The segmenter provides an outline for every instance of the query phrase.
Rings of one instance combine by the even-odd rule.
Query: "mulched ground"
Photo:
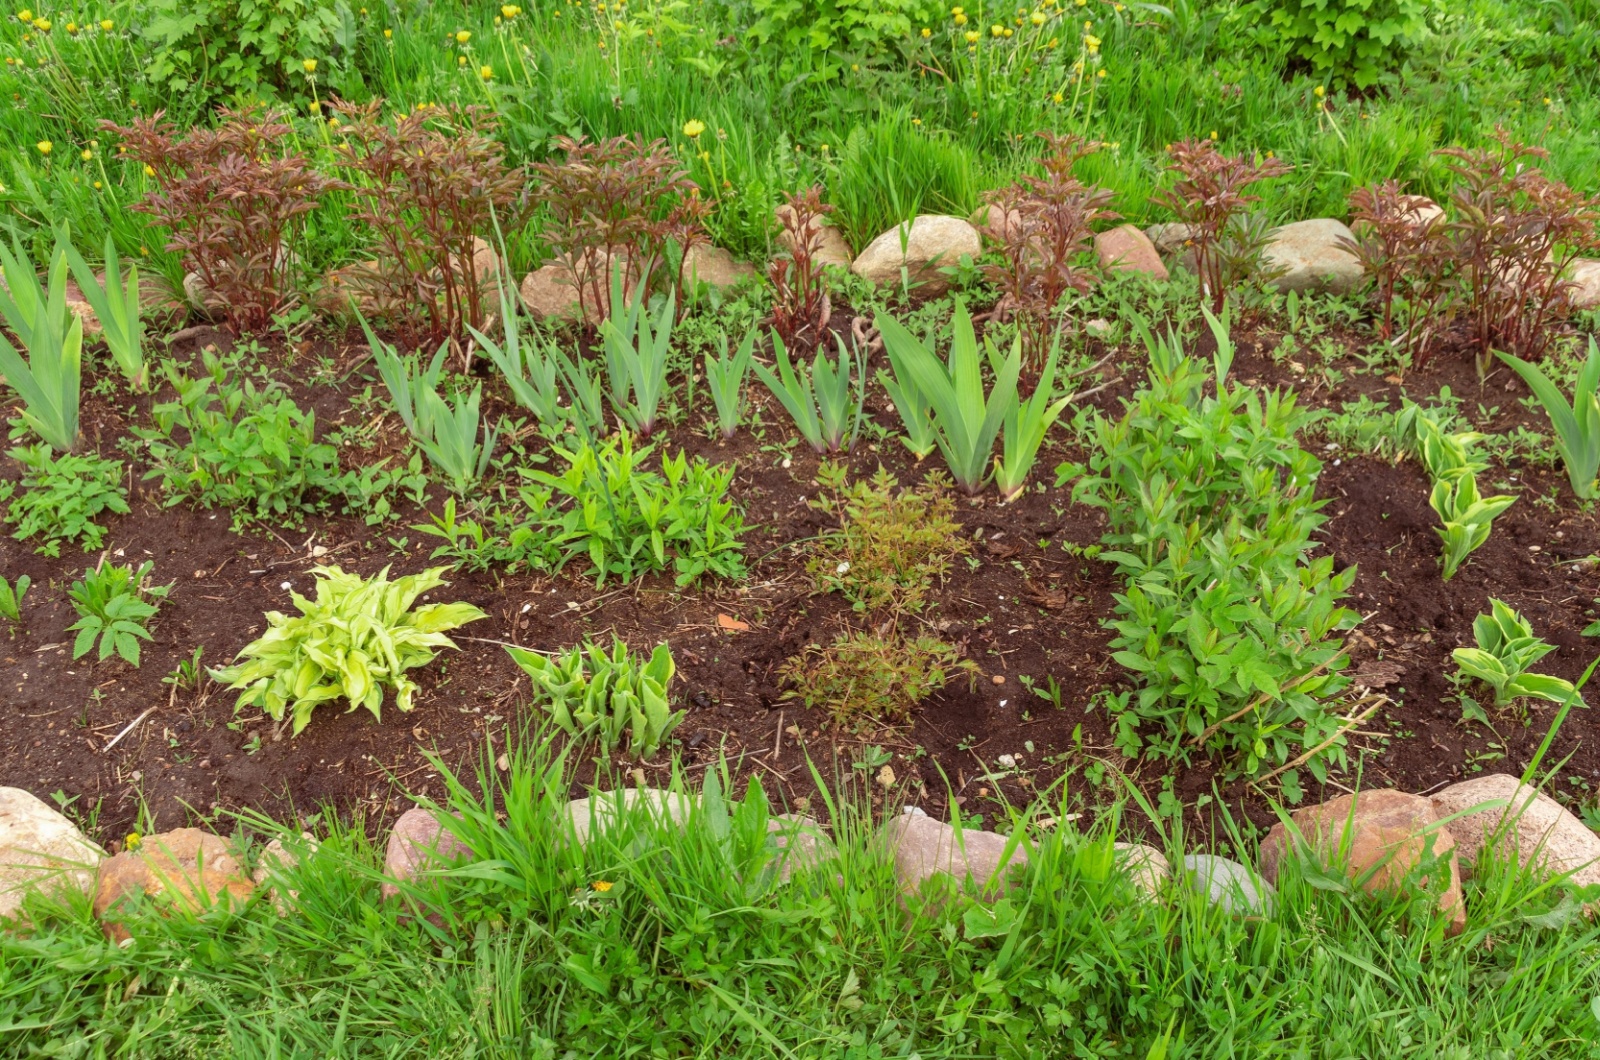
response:
[[[829,524],[809,505],[818,460],[800,445],[782,452],[783,430],[719,445],[695,424],[669,431],[668,445],[737,466],[733,496],[747,509],[749,578],[680,594],[667,576],[599,592],[583,577],[456,575],[442,598],[469,600],[491,616],[460,631],[460,650],[415,673],[424,690],[411,714],[321,711],[298,738],[253,710],[236,716],[231,695],[213,685],[183,690],[162,680],[201,646],[206,664],[221,665],[264,628],[264,610],[291,610],[288,587],[309,592],[312,565],[331,562],[364,573],[423,570],[432,541],[404,528],[424,518],[413,510],[379,533],[355,519],[308,519],[303,529],[231,533],[227,513],[166,506],[132,469],[133,513],[110,522],[109,552],[126,562],[153,559],[158,579],[177,583],[157,618],[142,667],[70,659],[72,611],[64,589],[96,556],[41,557],[8,537],[0,538],[0,571],[33,577],[23,630],[0,640],[0,686],[7,698],[0,733],[0,781],[46,796],[59,790],[107,841],[137,826],[167,828],[249,807],[283,820],[329,808],[378,828],[416,792],[442,794],[428,751],[468,771],[491,759],[529,716],[526,679],[498,641],[551,649],[616,633],[639,649],[670,642],[679,668],[675,691],[689,715],[677,734],[682,760],[694,775],[726,756],[735,775],[755,778],[792,805],[815,799],[814,773],[851,781],[889,809],[910,801],[945,816],[948,792],[970,818],[1029,800],[1063,776],[1071,799],[1088,810],[1111,800],[1120,771],[1154,800],[1168,774],[1192,830],[1214,831],[1224,806],[1242,823],[1271,824],[1270,790],[1221,782],[1211,763],[1127,762],[1111,745],[1106,713],[1089,709],[1097,693],[1126,680],[1104,652],[1116,578],[1109,564],[1078,558],[1065,547],[1096,544],[1104,526],[1098,511],[1072,504],[1066,490],[1031,491],[1015,504],[962,503],[958,518],[975,543],[970,562],[959,560],[924,621],[983,668],[975,685],[958,682],[928,700],[909,725],[848,731],[786,699],[777,672],[784,661],[855,619],[840,599],[815,595],[804,569],[804,543]],[[1550,707],[1465,725],[1448,679],[1451,649],[1471,641],[1471,622],[1495,596],[1523,612],[1557,649],[1540,668],[1576,680],[1600,643],[1580,637],[1600,593],[1600,526],[1576,509],[1562,472],[1495,468],[1486,481],[1515,476],[1524,497],[1496,522],[1491,539],[1449,584],[1440,581],[1426,475],[1416,464],[1327,455],[1318,493],[1329,500],[1322,542],[1340,567],[1358,566],[1351,604],[1366,618],[1349,643],[1354,669],[1394,701],[1351,737],[1351,770],[1310,800],[1359,784],[1425,791],[1479,771],[1521,771],[1548,729]],[[339,383],[305,381],[318,357],[333,358],[335,380],[360,362],[362,351],[343,341],[266,355],[302,406],[315,406],[321,427],[373,419],[352,409],[350,397],[374,381],[364,366]],[[1298,387],[1309,404],[1336,404],[1362,393],[1395,398],[1399,387],[1373,374],[1353,375],[1333,387],[1261,353],[1277,340],[1260,332],[1242,342],[1234,377]],[[1518,405],[1503,371],[1482,391],[1469,364],[1447,359],[1406,382],[1414,399],[1448,385],[1468,402],[1500,407],[1488,430],[1546,425]],[[1559,791],[1578,800],[1600,783],[1600,752],[1591,715],[1580,710],[1563,727],[1548,761],[1566,759]],[[86,395],[85,434],[106,455],[150,404]],[[922,475],[896,440],[858,447],[849,460],[857,475],[885,466],[907,483]],[[661,755],[647,764],[618,759],[610,768],[659,783],[670,769]],[[1037,479],[1052,482],[1055,464],[1087,455],[1059,444],[1040,456]],[[1060,681],[1060,710],[1026,689],[1022,676]],[[1092,399],[1108,410],[1135,388],[1137,371]],[[404,440],[391,416],[368,460],[399,449]],[[225,336],[193,329],[174,351],[187,356]],[[887,761],[898,783],[886,793],[873,780]],[[1559,485],[1560,509],[1536,502]]]

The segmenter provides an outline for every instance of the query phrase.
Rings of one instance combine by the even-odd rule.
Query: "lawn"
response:
[[[1600,852],[1600,751],[1583,697],[1600,645],[1600,7],[1574,3],[1052,0],[1022,7],[559,0],[534,6],[156,2],[13,11],[4,21],[0,376],[12,447],[0,461],[0,781],[49,803],[113,854],[185,825],[226,836],[246,863],[275,835],[320,844],[273,885],[296,901],[138,915],[132,946],[107,944],[88,899],[29,898],[32,926],[0,935],[0,1053],[23,1056],[1597,1056],[1600,948],[1579,907],[1596,880],[1461,848],[1466,927],[1448,930],[1433,883],[1377,897],[1312,864],[1280,874],[1276,910],[1237,917],[1183,887],[1182,857],[1202,850],[1254,864],[1272,826],[1345,793],[1389,789],[1429,797],[1501,773],[1538,785],[1579,847]],[[1029,851],[999,893],[910,887],[881,838],[911,810]],[[474,856],[380,895],[394,822],[418,803],[451,822]],[[562,836],[567,800],[614,787],[672,789],[696,808],[683,821],[631,818],[587,844]],[[781,874],[767,821],[782,811],[813,819],[837,856]],[[1120,870],[1113,840],[1150,843],[1180,870],[1152,901]]]

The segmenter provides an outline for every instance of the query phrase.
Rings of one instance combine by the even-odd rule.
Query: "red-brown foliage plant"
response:
[[[508,232],[518,226],[525,211],[524,174],[507,165],[501,145],[491,138],[497,119],[482,107],[426,107],[389,120],[381,117],[381,99],[364,104],[332,102],[333,112],[346,121],[339,127],[337,152],[356,179],[357,216],[368,226],[376,243],[377,260],[369,280],[390,326],[411,344],[448,342],[465,350],[465,326],[483,327],[502,269],[492,248],[497,226]]]
[[[822,187],[814,185],[803,192],[786,196],[786,203],[777,210],[788,253],[773,258],[768,268],[773,295],[772,324],[787,349],[798,354],[810,353],[822,341],[831,315],[831,304],[818,258],[823,246],[826,215],[834,209],[821,201]]]
[[[296,150],[282,111],[240,110],[220,109],[218,125],[181,132],[159,112],[125,127],[102,121],[101,128],[121,136],[126,155],[147,166],[157,186],[132,208],[148,214],[172,233],[166,248],[180,255],[187,270],[197,276],[207,303],[236,334],[269,328],[275,316],[293,306],[297,298],[297,257],[293,251],[308,216],[325,192],[345,185],[313,170],[307,158]]]
[[[1260,159],[1223,155],[1211,140],[1183,141],[1168,146],[1169,168],[1178,175],[1171,188],[1151,198],[1172,212],[1179,222],[1186,225],[1202,292],[1214,312],[1220,312],[1229,290],[1256,269],[1266,236],[1265,230],[1249,222],[1246,209],[1260,198],[1243,190],[1254,183],[1288,173],[1294,168],[1274,158]]]
[[[1109,209],[1113,195],[1109,190],[1084,184],[1072,172],[1077,162],[1104,145],[1069,134],[1043,133],[1048,148],[1041,159],[1044,175],[1027,175],[991,196],[989,234],[1004,262],[986,267],[985,273],[1001,292],[997,315],[1018,317],[1026,364],[1040,366],[1053,344],[1052,315],[1068,290],[1087,292],[1097,274],[1080,266],[1080,259],[1092,243],[1094,224],[1121,216]]]
[[[702,222],[709,208],[663,139],[648,143],[641,138],[618,137],[596,142],[560,136],[555,142],[565,155],[563,160],[535,164],[531,168],[537,180],[532,190],[534,199],[546,209],[549,219],[543,234],[577,292],[581,308],[589,320],[607,315],[612,262],[624,272],[625,289],[649,284],[672,250],[677,254],[676,286],[682,287],[683,264],[694,246],[707,240]]]
[[[1444,213],[1428,197],[1405,193],[1402,183],[1391,179],[1369,187],[1354,188],[1348,200],[1355,242],[1346,241],[1345,248],[1357,258],[1372,281],[1378,308],[1380,338],[1406,351],[1414,368],[1425,365],[1449,319],[1453,304],[1451,284],[1455,269]]]
[[[1450,197],[1453,216],[1449,228],[1461,299],[1481,375],[1493,361],[1492,349],[1507,350],[1529,360],[1541,357],[1553,333],[1553,323],[1569,314],[1572,283],[1564,278],[1575,258],[1600,246],[1600,197],[1587,197],[1544,174],[1532,161],[1547,159],[1548,151],[1516,142],[1504,129],[1496,129],[1494,147],[1476,149],[1450,148],[1441,150],[1457,180]]]

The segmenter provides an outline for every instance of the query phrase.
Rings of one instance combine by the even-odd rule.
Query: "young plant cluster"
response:
[[[1414,423],[1418,453],[1433,482],[1429,503],[1441,520],[1441,526],[1436,528],[1443,545],[1441,560],[1443,580],[1450,580],[1469,555],[1483,545],[1489,537],[1493,520],[1513,504],[1516,498],[1508,495],[1482,497],[1477,486],[1477,474],[1486,469],[1487,463],[1473,453],[1473,448],[1484,436],[1476,432],[1446,433],[1433,417],[1412,406],[1416,413]]]
[[[293,735],[300,733],[319,704],[345,699],[348,712],[363,706],[378,718],[387,692],[393,690],[397,709],[411,711],[418,687],[406,672],[431,662],[440,648],[455,648],[446,632],[486,616],[476,605],[460,602],[413,606],[420,596],[445,584],[442,567],[390,580],[387,567],[369,580],[334,567],[314,567],[315,599],[291,594],[298,616],[267,611],[268,632],[239,651],[240,663],[209,671],[214,680],[239,693],[235,710],[256,706],[276,721],[291,716]]]
[[[41,540],[35,551],[49,557],[59,557],[62,542],[79,543],[84,552],[92,552],[102,546],[107,530],[98,520],[107,513],[125,514],[129,513],[122,463],[93,455],[67,453],[57,456],[44,446],[16,447],[6,454],[23,466],[20,493],[12,482],[0,482],[0,500],[10,499],[4,519],[16,528],[13,536],[20,541]]]
[[[668,645],[658,645],[648,660],[631,655],[626,644],[617,638],[610,653],[592,643],[573,648],[553,657],[514,646],[506,646],[511,657],[531,678],[536,702],[544,706],[559,729],[578,739],[596,739],[604,752],[613,754],[626,739],[631,753],[640,760],[654,755],[686,714],[670,709],[669,690],[676,668]]]
[[[1572,682],[1550,675],[1530,672],[1530,667],[1556,648],[1538,637],[1527,619],[1499,599],[1490,598],[1490,613],[1477,616],[1473,624],[1475,647],[1453,649],[1452,658],[1458,665],[1458,680],[1476,679],[1493,690],[1495,707],[1504,707],[1524,698],[1540,699],[1560,704],[1572,699],[1576,691]]]
[[[1297,435],[1311,420],[1288,393],[1265,394],[1227,380],[1233,352],[1227,323],[1207,315],[1219,347],[1210,372],[1170,341],[1147,339],[1152,361],[1148,382],[1117,419],[1098,414],[1088,429],[1094,452],[1088,467],[1062,465],[1058,481],[1077,479],[1073,497],[1107,511],[1106,558],[1126,580],[1112,621],[1114,658],[1136,677],[1138,688],[1108,696],[1119,745],[1129,753],[1185,758],[1193,748],[1226,758],[1233,773],[1254,776],[1313,751],[1307,765],[1320,781],[1330,760],[1342,763],[1341,721],[1332,706],[1349,684],[1339,633],[1354,626],[1359,616],[1338,603],[1354,579],[1354,567],[1335,572],[1332,557],[1311,558],[1312,534],[1324,520],[1313,494],[1321,462],[1300,446]]]
[[[915,488],[901,489],[895,477],[881,468],[871,479],[847,485],[847,467],[825,462],[817,477],[825,495],[811,505],[839,519],[839,528],[825,532],[808,567],[820,592],[837,592],[873,624],[867,630],[844,630],[827,645],[813,644],[785,663],[780,675],[793,685],[786,695],[810,707],[827,707],[841,724],[859,724],[868,719],[891,723],[905,721],[917,704],[961,673],[973,680],[978,669],[953,646],[928,635],[908,635],[900,629],[903,619],[923,613],[931,590],[968,547],[954,518],[954,505],[942,476],[934,475]]]

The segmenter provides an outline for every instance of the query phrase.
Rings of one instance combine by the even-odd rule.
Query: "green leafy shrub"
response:
[[[1142,749],[1163,757],[1184,757],[1190,745],[1230,757],[1238,771],[1250,776],[1334,738],[1340,722],[1326,704],[1349,685],[1339,632],[1354,625],[1358,616],[1336,603],[1354,580],[1354,567],[1335,573],[1331,556],[1307,562],[1312,533],[1323,521],[1313,489],[1321,463],[1298,444],[1297,434],[1311,420],[1289,394],[1260,395],[1251,387],[1226,382],[1233,350],[1224,326],[1209,316],[1219,347],[1213,372],[1205,372],[1172,344],[1153,344],[1149,381],[1117,420],[1097,415],[1090,430],[1095,452],[1073,496],[1107,511],[1109,528],[1102,541],[1127,584],[1116,600],[1114,658],[1138,677],[1139,689],[1111,696],[1119,744],[1132,755]],[[1321,780],[1325,762],[1312,757],[1309,767]],[[1085,469],[1063,464],[1062,482]],[[1216,396],[1204,394],[1210,376],[1215,378]],[[1343,760],[1337,740],[1329,753]]]
[[[1308,63],[1318,74],[1365,89],[1376,83],[1384,71],[1395,67],[1405,50],[1423,30],[1429,5],[1425,0],[1256,0],[1241,9],[1244,17],[1260,25],[1262,34],[1293,58]]]
[[[80,618],[67,629],[77,632],[73,648],[73,659],[81,658],[93,648],[98,638],[98,660],[103,661],[114,652],[137,669],[140,662],[139,641],[152,639],[145,625],[157,613],[159,602],[167,596],[172,586],[152,586],[147,583],[154,564],[146,560],[136,571],[129,565],[107,564],[85,570],[84,578],[73,583],[67,594]]]
[[[590,643],[552,657],[510,645],[506,650],[532,680],[536,701],[544,706],[560,729],[579,738],[595,737],[608,754],[621,746],[625,735],[635,757],[651,757],[685,716],[685,712],[671,710],[668,690],[676,668],[668,645],[659,644],[647,662],[631,655],[625,642],[615,638],[611,653]]]
[[[206,508],[231,508],[236,526],[252,520],[298,522],[303,513],[325,511],[331,499],[347,495],[366,498],[358,475],[340,473],[337,447],[317,440],[314,412],[301,410],[276,382],[262,389],[233,377],[224,361],[208,353],[203,360],[208,373],[192,380],[168,368],[168,379],[177,392],[177,400],[158,404],[153,409],[154,428],[134,429],[147,445],[152,466],[144,478],[158,479],[168,506],[189,498]]]
[[[1520,614],[1500,600],[1490,598],[1491,611],[1476,618],[1473,625],[1476,647],[1456,649],[1451,653],[1462,677],[1480,680],[1494,689],[1496,706],[1505,706],[1522,697],[1532,697],[1559,703],[1566,701],[1574,692],[1573,683],[1551,675],[1529,673],[1527,669],[1556,647],[1536,636],[1530,623]]]
[[[565,472],[525,471],[533,488],[522,490],[523,498],[542,523],[537,532],[549,538],[562,554],[556,569],[577,558],[587,557],[598,584],[613,576],[625,582],[673,565],[679,586],[689,584],[708,574],[725,578],[740,578],[745,570],[740,534],[743,530],[742,512],[727,496],[734,469],[690,460],[683,454],[661,458],[659,474],[644,468],[653,446],[635,451],[627,434],[594,447],[585,446],[575,451],[555,450],[569,465]]]
[[[432,661],[438,649],[456,647],[445,632],[488,616],[474,605],[462,602],[429,604],[412,610],[417,597],[444,584],[442,567],[390,580],[387,567],[368,580],[331,566],[312,569],[316,582],[316,600],[291,594],[299,616],[267,611],[268,631],[239,652],[240,664],[208,671],[215,680],[240,693],[235,710],[255,705],[276,721],[292,710],[294,735],[303,730],[318,704],[344,698],[350,711],[363,706],[379,719],[386,688],[394,690],[396,707],[403,712],[411,710],[418,687],[405,673]]]
[[[964,673],[973,684],[979,672],[975,662],[962,658],[957,648],[930,636],[906,637],[894,631],[886,635],[873,632],[846,631],[827,646],[809,645],[801,654],[785,662],[779,676],[793,685],[783,698],[800,701],[807,708],[826,707],[840,723],[857,724],[870,720],[887,723],[906,719],[917,704],[946,685],[953,677]]]
[[[305,0],[200,0],[190,3],[174,0],[155,0],[139,10],[144,19],[138,31],[150,48],[143,74],[153,83],[177,94],[197,86],[212,98],[225,98],[241,92],[249,96],[266,89],[284,89],[306,78],[305,58],[329,55],[341,27],[340,8],[348,18],[348,7]]]
[[[1472,431],[1446,433],[1435,417],[1413,405],[1401,412],[1402,421],[1409,418],[1415,434],[1417,454],[1434,480],[1429,503],[1439,516],[1442,524],[1435,529],[1444,544],[1441,559],[1443,580],[1449,580],[1468,556],[1486,542],[1490,534],[1493,520],[1516,500],[1511,496],[1480,496],[1475,475],[1488,467],[1487,462],[1474,453],[1474,446],[1486,436]]]
[[[953,560],[969,550],[954,518],[955,504],[945,485],[949,481],[936,473],[916,488],[898,489],[898,480],[881,466],[873,477],[845,488],[842,483],[846,468],[825,464],[818,474],[826,493],[810,505],[839,519],[840,527],[821,534],[816,557],[807,564],[822,590],[842,593],[858,612],[887,608],[897,611],[920,612],[931,585],[947,573]]]
[[[123,483],[123,463],[89,454],[53,456],[46,447],[37,446],[12,449],[7,454],[24,466],[19,493],[8,483],[0,485],[0,499],[11,493],[5,519],[16,528],[15,539],[24,541],[39,537],[44,541],[35,551],[47,556],[58,558],[62,541],[79,542],[86,553],[101,548],[108,530],[95,521],[104,513],[127,514],[129,510]]]
[[[864,0],[753,0],[751,9],[757,18],[749,33],[761,50],[769,52],[784,72],[784,80],[804,72],[817,81],[837,79],[843,69],[842,55],[881,56],[910,39],[917,28],[928,24],[940,11],[939,7],[924,0],[891,0],[875,3]]]

